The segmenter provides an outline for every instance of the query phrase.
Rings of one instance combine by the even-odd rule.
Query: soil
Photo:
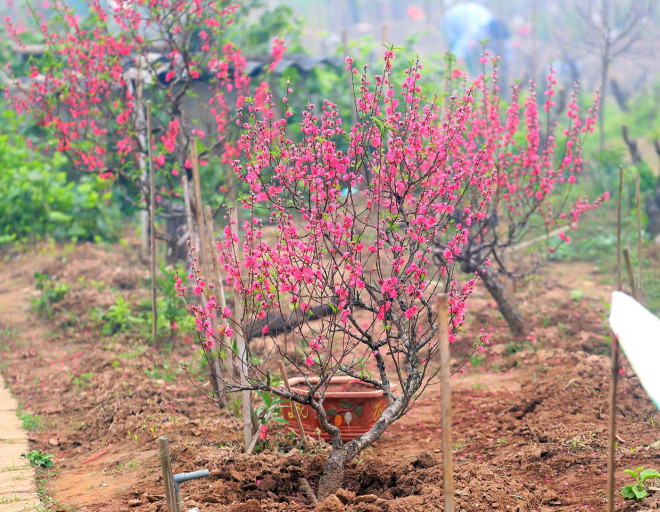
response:
[[[103,335],[94,308],[107,309],[120,295],[133,304],[146,297],[146,267],[133,256],[135,248],[83,244],[72,247],[45,246],[40,252],[5,253],[5,263],[0,270],[0,343],[3,375],[25,411],[40,416],[38,428],[29,433],[31,447],[56,455],[57,470],[48,483],[49,509],[89,511],[113,510],[166,511],[157,450],[157,436],[168,436],[175,473],[209,468],[210,477],[181,484],[186,507],[223,512],[319,511],[396,512],[443,510],[439,386],[429,386],[408,415],[394,424],[377,443],[349,464],[342,490],[319,504],[312,504],[298,483],[304,475],[313,487],[317,486],[329,448],[317,440],[307,452],[297,449],[297,439],[284,424],[270,425],[268,446],[257,455],[241,454],[241,428],[199,392],[209,392],[193,341],[183,333],[174,336],[172,350],[153,350],[138,333]],[[601,284],[591,264],[554,264],[516,290],[534,336],[527,340],[512,340],[492,301],[479,289],[471,301],[472,318],[465,335],[452,346],[455,370],[470,356],[474,334],[486,323],[492,332],[492,343],[483,354],[477,353],[452,380],[455,485],[458,510],[547,511],[605,510],[609,374],[607,310],[611,289]],[[660,415],[624,361],[619,380],[618,404],[617,489],[631,481],[623,469],[660,466]],[[64,300],[54,305],[52,319],[38,318],[30,309],[30,299],[36,296],[34,274],[37,270],[71,286]],[[660,493],[651,493],[640,505],[617,499],[617,510],[660,509]]]

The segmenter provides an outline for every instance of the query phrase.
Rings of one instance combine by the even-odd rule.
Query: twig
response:
[[[453,466],[451,432],[451,400],[450,377],[450,361],[448,331],[448,298],[446,294],[438,294],[437,296],[440,364],[441,396],[442,434],[444,487],[445,512],[455,512]]]
[[[309,447],[306,438],[299,412],[294,401],[290,401],[290,405],[298,427],[299,431],[299,436],[301,439],[305,448],[308,449]],[[279,364],[284,384],[288,392],[292,392],[290,387],[286,370],[282,361],[280,359]]]

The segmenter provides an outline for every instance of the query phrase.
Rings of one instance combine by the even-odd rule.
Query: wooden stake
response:
[[[614,332],[610,330],[611,344],[611,366],[610,381],[609,414],[608,452],[607,497],[607,512],[614,512],[615,474],[616,470],[615,455],[616,433],[616,400],[619,366],[619,346],[618,341]],[[617,205],[617,267],[618,291],[622,291],[621,256],[621,219],[623,176],[623,167],[620,165],[619,174],[619,183]]]
[[[140,178],[141,192],[146,192],[145,188],[147,187],[149,178],[148,171],[144,149],[148,146],[148,142],[145,114],[143,106],[143,91],[142,82],[140,78],[143,60],[139,55],[137,61],[138,70],[134,86],[130,80],[128,83],[134,94],[136,99],[136,120],[138,140],[140,147],[140,151],[138,151],[138,165],[140,172]],[[141,244],[141,260],[147,261],[149,246],[149,215],[147,209],[141,209],[140,214]]]
[[[635,285],[633,272],[628,248],[624,248],[623,253],[627,271],[631,293],[634,299],[638,301],[637,291]]]
[[[437,294],[440,366],[441,394],[442,436],[442,443],[443,463],[445,512],[455,512],[453,466],[451,428],[451,400],[450,377],[450,359],[448,329],[448,298],[446,294]]]
[[[308,445],[306,437],[299,412],[294,401],[290,401],[292,411],[298,427],[299,431],[299,436],[301,439],[305,448],[307,449]],[[287,391],[291,392],[287,374],[282,360],[280,360],[279,365],[281,372],[284,384],[287,390]]]
[[[182,178],[182,182],[184,193],[184,201],[187,226],[189,233],[189,239],[192,245],[199,248],[199,243],[196,239],[194,228],[193,219],[192,209],[190,201],[189,190],[189,184],[188,179],[185,172]]]
[[[202,270],[204,276],[208,281],[210,278],[210,271],[207,263],[208,259],[205,236],[205,230],[203,217],[201,191],[201,187],[199,171],[199,163],[196,144],[194,140],[191,140],[190,154],[191,158],[193,181],[195,200],[195,216],[197,227],[197,254],[199,265]],[[219,365],[212,350],[205,350],[206,356],[209,363],[210,381],[218,400],[219,407],[221,393]],[[214,330],[217,326],[217,321],[214,317],[212,323]],[[190,202],[186,208],[190,208]]]
[[[150,221],[149,225],[150,233],[150,265],[152,312],[152,342],[155,347],[158,343],[157,334],[157,318],[158,320],[156,289],[155,281],[156,277],[156,243],[155,220],[155,181],[153,161],[151,137],[152,131],[152,124],[151,115],[152,105],[151,101],[147,101],[147,137],[148,157],[149,179],[150,201],[149,211],[150,213]]]
[[[207,230],[209,251],[209,256],[215,275],[216,281],[216,288],[219,288],[220,302],[222,308],[226,307],[226,298],[224,288],[222,272],[218,263],[216,252],[216,246],[215,233],[211,208],[208,204],[204,209],[204,215],[205,217]]]
[[[611,341],[611,368],[610,383],[609,406],[609,437],[608,441],[607,492],[607,512],[614,512],[615,508],[614,499],[615,473],[616,471],[615,456],[616,434],[616,397],[618,377],[619,365],[618,357],[619,349],[618,341],[613,331],[610,331]]]
[[[637,217],[637,231],[638,267],[637,294],[641,299],[642,293],[642,238],[641,215],[641,207],[640,184],[640,177],[638,173],[636,176],[636,195]]]
[[[237,347],[240,369],[240,373],[239,377],[241,386],[247,387],[249,384],[248,374],[249,366],[247,358],[247,349],[242,324],[244,313],[244,305],[241,300],[239,294],[234,294],[234,300],[235,302],[234,307],[238,324],[237,334]],[[250,391],[246,389],[242,391],[242,407],[243,425],[246,451],[251,445],[252,432],[251,429],[251,404]],[[229,208],[230,223],[232,234],[234,238],[238,237],[238,231],[237,208],[234,206]],[[239,246],[237,243],[236,248],[237,257],[240,261]],[[239,269],[241,263],[239,260]]]
[[[217,258],[216,247],[215,233],[211,208],[208,204],[204,209],[206,224],[209,252],[209,260],[213,269],[216,283],[216,290],[219,290],[220,305],[223,311],[227,307],[226,296],[225,296],[223,275]],[[233,377],[233,354],[231,346],[231,342],[223,333],[221,349],[226,349],[227,363],[225,366],[225,372]],[[214,359],[216,371],[219,372],[221,371],[218,358]]]
[[[167,512],[177,512],[176,496],[172,471],[171,466],[171,459],[168,441],[166,436],[163,435],[158,437],[159,445],[159,455],[165,489],[165,495]]]
[[[195,206],[194,212],[197,224],[197,228],[199,244],[198,249],[198,256],[200,265],[204,270],[204,262],[207,258],[204,236],[203,237],[204,227],[202,206],[201,189],[199,170],[199,164],[196,145],[194,139],[191,143],[190,152],[191,156],[193,183],[194,188]]]
[[[623,168],[624,167],[620,166],[619,171],[619,181],[617,205],[617,277],[618,291],[622,290],[622,282],[621,259],[621,220],[622,200],[623,178]]]

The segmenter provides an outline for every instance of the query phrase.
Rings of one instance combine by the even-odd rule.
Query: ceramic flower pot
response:
[[[349,441],[368,431],[373,425],[387,406],[387,400],[382,390],[377,389],[370,385],[347,376],[339,376],[332,379],[327,388],[323,405],[329,421],[340,429],[343,441]],[[294,403],[300,414],[305,434],[316,436],[319,429],[322,439],[330,440],[329,435],[322,429],[315,411],[310,406]],[[289,423],[292,429],[298,432],[298,427],[291,406],[290,402],[282,402],[282,414]],[[288,379],[292,392],[302,395],[307,394],[308,390],[303,377]],[[310,376],[310,381],[313,385],[320,379]]]

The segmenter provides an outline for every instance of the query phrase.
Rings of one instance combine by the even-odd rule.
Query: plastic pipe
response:
[[[177,506],[178,511],[181,512],[183,511],[183,501],[180,492],[180,484],[184,482],[201,478],[208,477],[209,475],[209,470],[207,469],[200,470],[186,473],[181,473],[173,475]]]

